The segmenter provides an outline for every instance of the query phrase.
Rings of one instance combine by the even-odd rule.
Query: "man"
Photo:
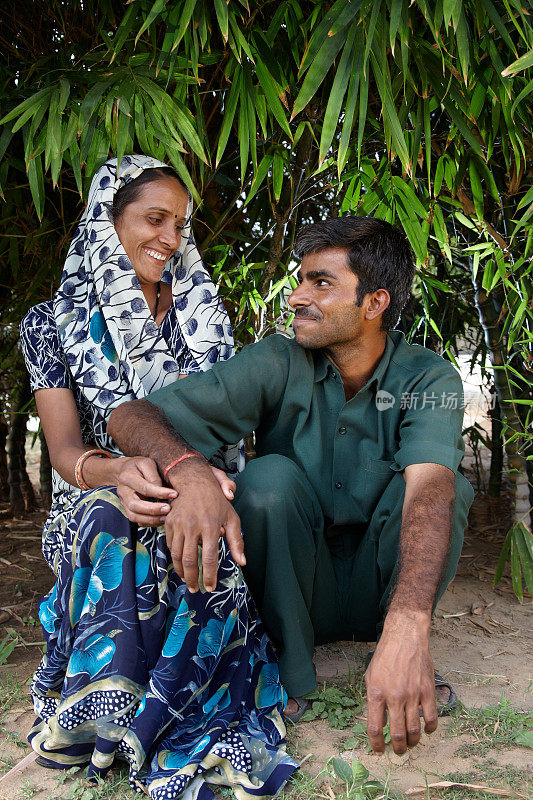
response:
[[[215,589],[219,536],[226,535],[236,561],[241,564],[267,630],[279,648],[281,677],[290,698],[287,710],[297,718],[305,704],[301,697],[317,686],[312,661],[314,644],[342,639],[379,640],[366,673],[369,741],[376,752],[384,751],[383,729],[389,713],[391,741],[397,754],[419,742],[421,708],[427,733],[437,728],[434,670],[428,646],[432,609],[456,570],[473,489],[457,470],[465,448],[461,439],[462,389],[460,377],[451,364],[427,349],[407,344],[402,334],[392,330],[408,298],[414,272],[409,245],[403,234],[380,219],[345,217],[302,228],[294,250],[301,259],[300,283],[288,300],[294,311],[295,340],[276,334],[248,347],[225,363],[114,410],[108,429],[125,453],[154,458],[163,477],[178,494],[164,525],[174,566],[192,591],[198,589],[198,544],[202,545],[203,583],[207,590]],[[233,443],[254,429],[257,455],[237,478],[234,505],[225,499],[206,462],[223,443]]]

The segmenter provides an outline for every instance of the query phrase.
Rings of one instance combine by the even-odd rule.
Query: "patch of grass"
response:
[[[124,766],[119,769],[114,769],[108,773],[105,779],[100,781],[96,784],[90,783],[86,780],[86,768],[82,770],[74,768],[62,773],[57,781],[55,798],[63,800],[132,800],[139,797],[138,793],[129,786],[128,775],[128,768]]]
[[[20,792],[19,797],[24,800],[29,800],[33,797],[40,792],[40,788],[35,784],[31,781],[26,779]]]
[[[3,775],[7,772],[16,764],[16,759],[12,756],[0,756],[0,775]]]
[[[25,705],[28,701],[28,691],[27,687],[23,686],[16,675],[12,673],[7,673],[2,676],[2,680],[0,684],[0,707],[2,711],[0,718],[0,723],[4,720],[7,712],[15,705]]]
[[[495,759],[491,758],[480,761],[475,761],[473,770],[466,773],[452,773],[442,776],[446,780],[468,783],[482,783],[493,787],[518,789],[524,793],[533,788],[533,770],[521,768],[510,764],[503,766],[497,763]]]
[[[450,734],[454,736],[465,734],[472,737],[474,741],[463,744],[458,749],[456,754],[462,757],[484,756],[493,748],[508,748],[518,745],[533,747],[533,712],[525,712],[520,709],[513,708],[502,692],[502,698],[496,705],[492,705],[485,708],[471,708],[461,707],[457,713],[451,716],[448,729]]]

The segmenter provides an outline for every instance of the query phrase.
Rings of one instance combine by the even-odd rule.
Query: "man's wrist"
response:
[[[159,467],[162,476],[166,471],[166,476],[162,483],[176,488],[173,482],[183,485],[183,476],[190,476],[196,479],[204,474],[212,475],[208,460],[200,453],[191,452],[183,455],[192,456],[185,458],[179,457],[162,468]]]
[[[170,471],[176,467],[181,463],[189,459],[193,458],[197,458],[201,459],[205,461],[203,455],[194,451],[190,451],[181,455],[173,460],[169,463],[161,470],[162,474],[163,483],[167,482],[168,475]]]
[[[431,611],[417,609],[391,604],[385,619],[383,629],[383,634],[400,634],[404,636],[412,634],[425,637],[429,640],[431,621]]]

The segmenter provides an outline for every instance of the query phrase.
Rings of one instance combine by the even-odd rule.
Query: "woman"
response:
[[[156,798],[212,798],[208,783],[238,786],[241,797],[274,795],[296,767],[281,745],[285,731],[281,714],[285,699],[275,659],[241,575],[223,538],[220,545],[219,581],[215,593],[190,593],[173,569],[161,525],[176,493],[162,486],[155,464],[147,458],[123,458],[105,428],[112,407],[233,355],[232,338],[227,316],[201,261],[189,227],[189,198],[177,175],[160,162],[141,156],[126,156],[117,171],[116,159],[106,162],[92,181],[88,204],[69,250],[59,290],[53,300],[32,308],[21,325],[22,344],[54,470],[53,504],[43,532],[43,553],[58,579],[39,611],[48,649],[33,679],[31,691],[37,718],[28,738],[43,765],[60,769],[89,763],[88,778],[103,777],[117,754],[130,763],[130,782]],[[233,483],[217,471],[223,489],[230,497]]]

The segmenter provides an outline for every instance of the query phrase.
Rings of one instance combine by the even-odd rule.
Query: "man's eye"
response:
[[[330,285],[328,281],[324,279],[318,279],[316,283],[317,285],[328,286]]]
[[[149,221],[153,223],[154,224],[158,224],[161,222],[161,218],[153,217],[149,217]]]

